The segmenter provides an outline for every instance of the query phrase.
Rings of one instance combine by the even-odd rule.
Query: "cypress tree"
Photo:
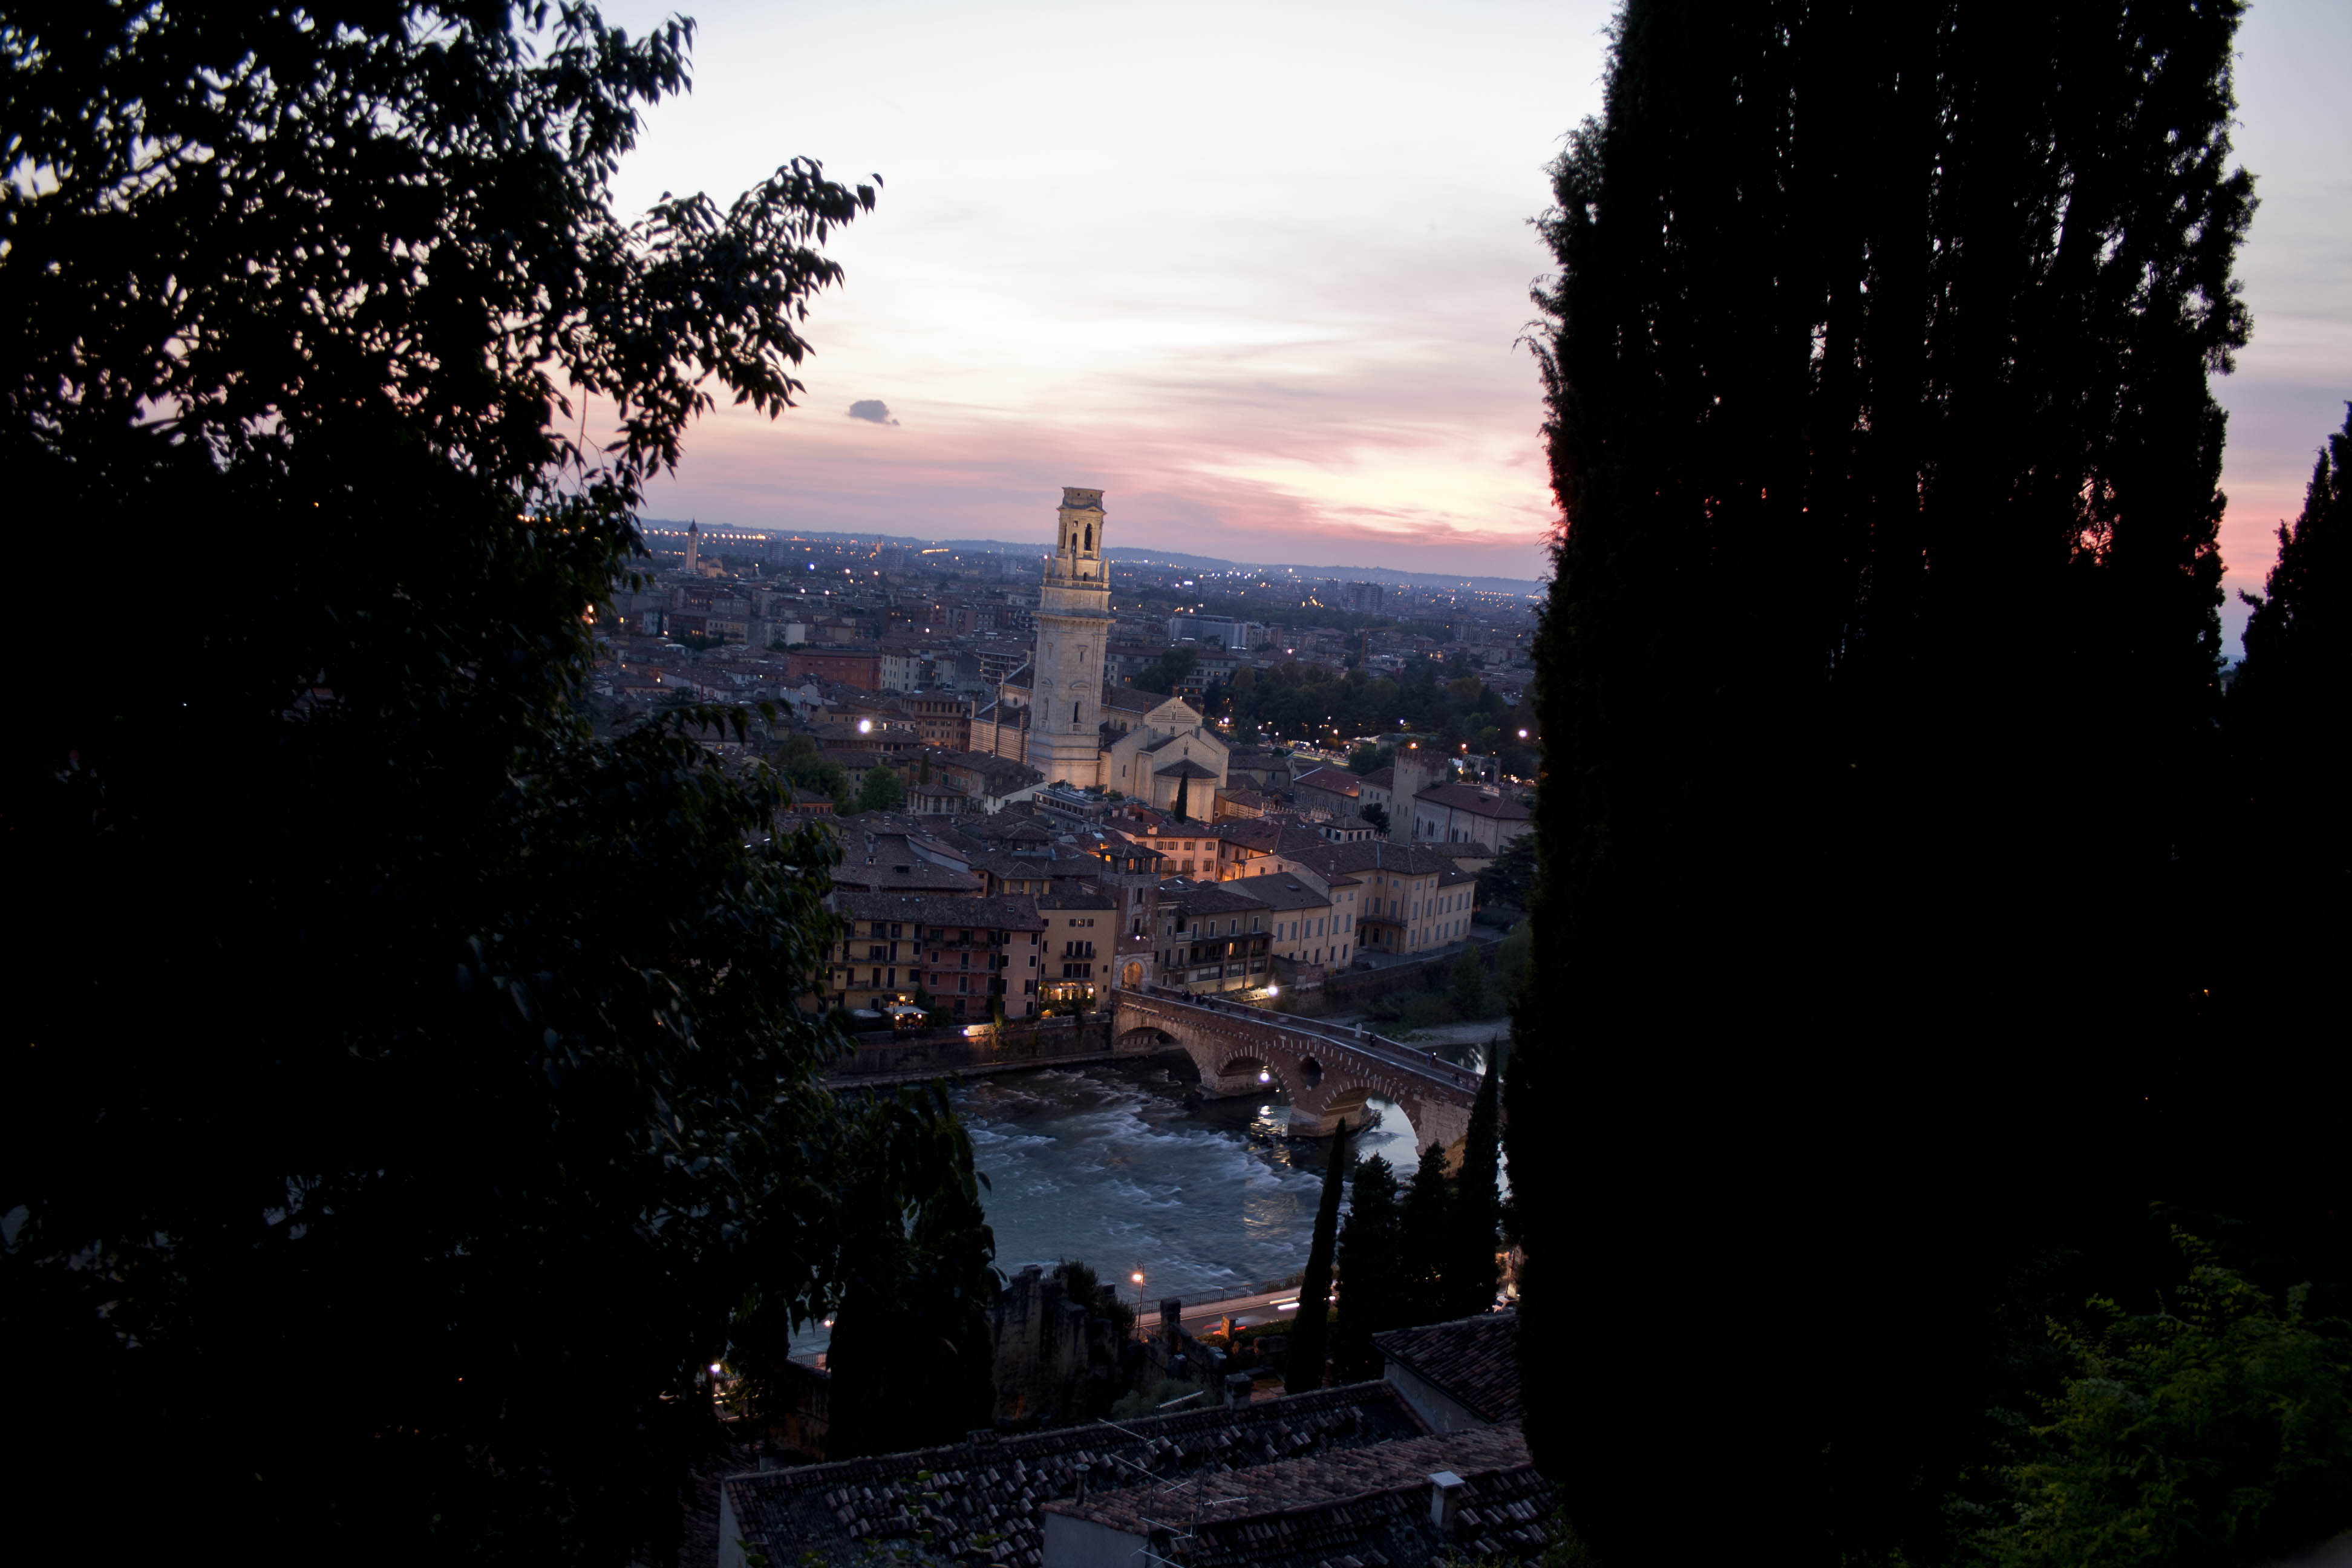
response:
[[[1342,1115],[1331,1142],[1307,1264],[1302,1279],[1298,1317],[1291,1331],[1286,1362],[1286,1391],[1295,1394],[1322,1386],[1328,1351],[1332,1269],[1341,1200],[1347,1173],[1349,1127]]]
[[[1453,1256],[1454,1193],[1445,1174],[1444,1147],[1433,1142],[1423,1150],[1401,1205],[1400,1318],[1406,1326],[1444,1321],[1448,1316],[1444,1278]]]
[[[1623,1300],[1591,1281],[1642,1279],[1656,1343],[1702,1342],[1735,1295],[1749,1334],[1807,1369],[1765,1436],[1701,1506],[1717,1524],[1770,1514],[1793,1558],[1937,1555],[1942,1484],[1981,1451],[1990,1331],[2027,1257],[2132,1236],[2149,1199],[2211,1187],[2226,1140],[2158,1140],[2150,1125],[2200,1047],[2217,954],[2192,897],[2217,699],[2221,413],[2207,384],[2250,330],[2231,271],[2252,208],[2251,177],[2230,167],[2231,0],[2100,1],[2026,14],[1965,0],[1933,8],[1628,2],[1614,31],[1603,114],[1570,137],[1543,227],[1561,269],[1539,292],[1550,468],[1564,521],[1537,656],[1544,753],[1534,947],[1558,966],[1556,990],[1519,1004],[1509,1139],[1520,1237],[1528,1440],[1585,1541],[1603,1557],[1652,1551],[1659,1519],[1690,1520],[1686,1488],[1654,1464],[1712,1373],[1642,1358],[1562,1353],[1612,1337]],[[1760,1061],[1742,1045],[1760,1021],[1801,1018],[1822,1047]],[[1864,1106],[1837,1045],[1904,1039],[1902,1058],[1873,1064]],[[2105,1058],[2095,1042],[2128,1036],[2128,1060]]]
[[[827,1356],[837,1400],[827,1436],[828,1457],[841,1458],[949,1442],[988,1422],[992,1399],[992,1338],[988,1313],[1001,1284],[992,1266],[994,1241],[981,1205],[968,1131],[953,1116],[941,1083],[869,1101],[847,1117],[841,1157],[856,1192],[846,1248],[849,1277]],[[949,1168],[954,1174],[910,1205],[893,1193],[886,1173],[905,1165]]]
[[[1370,1342],[1373,1334],[1405,1324],[1402,1308],[1402,1222],[1395,1173],[1384,1158],[1375,1155],[1361,1162],[1353,1175],[1347,1218],[1337,1242],[1339,1303],[1332,1332],[1335,1375],[1340,1383],[1365,1381],[1381,1375],[1381,1359]]]
[[[1493,1310],[1498,1280],[1496,1252],[1501,1218],[1499,1100],[1504,1067],[1499,1058],[1489,1062],[1472,1110],[1462,1163],[1454,1185],[1452,1219],[1447,1232],[1451,1246],[1442,1274],[1443,1318],[1465,1317]]]
[[[2319,452],[2300,516],[2278,531],[2279,553],[2261,595],[2242,595],[2252,610],[2244,632],[2245,657],[2231,684],[2227,709],[2243,802],[2261,838],[2261,863],[2251,869],[2264,889],[2253,916],[2280,915],[2273,940],[2291,941],[2293,929],[2312,930],[2306,917],[2341,884],[2348,868],[2343,801],[2352,795],[2345,758],[2352,749],[2347,717],[2352,710],[2352,637],[2347,637],[2346,533],[2352,526],[2352,404],[2344,425]]]

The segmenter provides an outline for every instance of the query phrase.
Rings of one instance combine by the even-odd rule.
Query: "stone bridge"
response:
[[[1293,1017],[1243,1005],[1174,994],[1156,988],[1113,990],[1116,1047],[1123,1053],[1181,1047],[1199,1068],[1203,1093],[1213,1098],[1254,1094],[1276,1080],[1290,1092],[1290,1130],[1297,1136],[1319,1136],[1334,1131],[1341,1116],[1360,1126],[1367,1099],[1380,1098],[1400,1106],[1411,1121],[1417,1148],[1436,1142],[1457,1158],[1481,1079],[1477,1072],[1361,1030]]]

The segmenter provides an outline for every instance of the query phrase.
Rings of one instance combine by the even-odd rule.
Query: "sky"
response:
[[[1249,560],[1539,577],[1554,513],[1544,469],[1528,290],[1550,263],[1528,220],[1549,203],[1544,168],[1570,128],[1600,106],[1606,0],[1139,5],[859,0],[856,4],[605,1],[605,16],[635,32],[681,8],[698,20],[694,93],[655,108],[615,194],[624,211],[690,189],[726,200],[795,154],[818,157],[837,179],[884,178],[880,205],[827,246],[847,280],[814,302],[803,405],[777,420],[722,408],[691,432],[677,476],[655,486],[647,511],[718,525],[1045,540],[1063,484],[1105,489],[1113,543]],[[2239,148],[2263,198],[2240,268],[2256,320],[2254,341],[2217,390],[2231,415],[2224,548],[2232,586],[2259,586],[2276,522],[2297,510],[2314,452],[2352,394],[2352,121],[2341,62],[2352,56],[2352,6],[2342,0],[2257,0],[2241,35]]]

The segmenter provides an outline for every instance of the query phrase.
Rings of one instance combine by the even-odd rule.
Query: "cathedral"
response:
[[[1050,781],[1105,790],[1203,821],[1213,816],[1215,791],[1226,784],[1228,748],[1204,725],[1202,715],[1181,699],[1106,684],[1104,673],[1113,625],[1105,548],[1106,521],[1100,489],[1064,489],[1055,552],[1044,574],[1032,658],[1000,684],[995,701],[978,710],[972,721],[972,749],[1024,762]]]

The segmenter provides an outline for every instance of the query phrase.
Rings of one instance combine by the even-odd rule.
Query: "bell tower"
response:
[[[1059,510],[1055,550],[1044,575],[1032,662],[1033,683],[1027,760],[1051,781],[1063,781],[1083,787],[1100,783],[1101,689],[1112,621],[1104,549],[1105,518],[1100,489],[1065,488]]]

